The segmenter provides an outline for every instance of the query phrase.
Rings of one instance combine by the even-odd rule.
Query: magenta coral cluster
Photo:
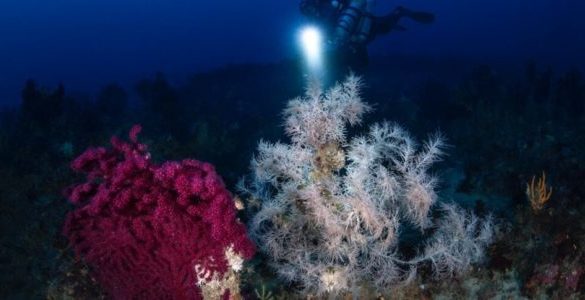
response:
[[[68,199],[78,207],[67,216],[64,231],[77,255],[83,257],[93,270],[95,277],[112,298],[119,299],[200,299],[201,295],[197,282],[196,265],[219,275],[224,274],[229,268],[224,252],[229,247],[244,258],[249,258],[256,252],[253,243],[248,239],[245,227],[237,218],[233,198],[211,164],[190,159],[154,164],[145,145],[137,142],[137,135],[141,130],[141,126],[134,126],[130,132],[130,142],[113,137],[111,141],[112,148],[90,148],[72,162],[72,169],[87,175],[87,181],[69,188],[66,192]]]

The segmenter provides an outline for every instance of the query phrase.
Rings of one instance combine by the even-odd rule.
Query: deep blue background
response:
[[[156,71],[162,71],[174,78],[181,78],[188,74],[231,63],[256,62],[271,62],[294,56],[296,52],[295,35],[304,20],[298,12],[298,0],[257,0],[251,1],[198,0],[0,0],[0,104],[17,104],[21,87],[27,78],[34,78],[43,85],[51,86],[61,82],[69,89],[93,93],[102,85],[115,81],[128,85]],[[404,1],[378,0],[375,9],[381,14],[400,4],[413,8],[425,9],[437,13],[437,22],[431,27],[405,23],[410,31],[397,33],[376,41],[371,47],[372,54],[409,53],[436,56],[453,56],[489,61],[519,61],[533,59],[542,64],[553,64],[563,68],[572,66],[583,67],[585,63],[585,0],[416,0]]]

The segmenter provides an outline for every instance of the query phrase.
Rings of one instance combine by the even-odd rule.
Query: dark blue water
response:
[[[7,0],[0,3],[0,43],[2,47],[0,79],[0,103],[15,104],[18,100],[18,91],[26,79],[31,78],[53,85],[63,81],[72,89],[94,93],[102,86],[112,81],[121,82],[128,85],[156,71],[161,71],[180,80],[192,73],[232,63],[263,62],[274,62],[294,56],[298,51],[295,34],[305,20],[298,11],[298,1],[286,1],[282,3],[266,0],[251,3],[240,1],[150,1],[146,4],[141,1],[88,1],[81,3],[66,0],[56,2]],[[492,61],[536,58],[543,63],[559,64],[563,66],[583,65],[585,49],[582,29],[585,25],[582,16],[585,6],[579,1],[494,1],[480,0],[472,2],[457,0],[446,3],[419,0],[406,3],[378,0],[373,11],[381,16],[398,5],[406,5],[412,8],[432,11],[438,16],[434,26],[419,26],[404,21],[409,32],[401,32],[377,40],[371,47],[371,52],[378,55],[397,53],[437,56],[462,56]]]

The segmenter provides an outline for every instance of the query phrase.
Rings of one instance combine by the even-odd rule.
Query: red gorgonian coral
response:
[[[233,198],[211,164],[189,159],[156,164],[151,161],[146,145],[136,142],[141,126],[134,126],[130,132],[130,141],[126,142],[115,137],[111,139],[111,148],[90,148],[72,162],[72,167],[75,171],[87,174],[87,181],[68,188],[66,192],[68,199],[78,207],[69,214],[65,223],[64,231],[77,255],[81,256],[91,267],[95,277],[111,297],[119,299],[201,299],[201,293],[197,285],[199,279],[194,268],[205,269],[208,273],[220,277],[228,271],[228,262],[224,253],[229,248],[244,258],[249,258],[255,253],[255,247],[247,236],[245,226],[237,220]]]

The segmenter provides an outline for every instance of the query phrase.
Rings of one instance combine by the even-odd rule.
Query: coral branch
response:
[[[260,142],[257,156],[252,160],[252,181],[239,186],[248,196],[260,205],[250,223],[250,232],[277,272],[284,280],[298,284],[307,293],[320,294],[325,293],[334,294],[356,288],[367,281],[379,288],[413,279],[420,263],[431,262],[437,275],[460,273],[483,257],[485,246],[491,241],[491,222],[482,220],[451,205],[442,205],[443,219],[436,223],[435,235],[428,239],[427,246],[416,259],[404,260],[399,256],[400,228],[405,223],[410,223],[422,231],[433,226],[430,212],[437,200],[434,177],[428,174],[429,167],[442,157],[443,141],[440,136],[434,136],[420,148],[401,127],[388,123],[372,125],[367,135],[348,137],[346,127],[360,123],[363,116],[370,108],[359,97],[360,79],[350,76],[347,81],[323,93],[316,84],[310,87],[305,96],[289,102],[284,114],[287,134],[291,137],[291,144]]]

